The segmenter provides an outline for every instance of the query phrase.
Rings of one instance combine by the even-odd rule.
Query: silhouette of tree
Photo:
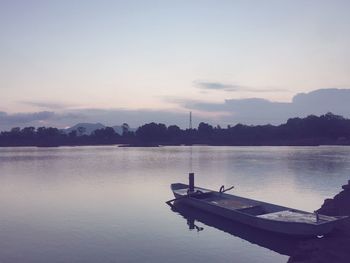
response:
[[[136,132],[136,135],[141,141],[158,142],[164,141],[167,136],[167,127],[163,124],[159,123],[159,124],[152,122],[153,123],[146,124],[138,128]]]
[[[77,128],[78,136],[83,136],[86,132],[86,128],[84,127],[79,127]]]
[[[99,139],[105,140],[112,140],[119,136],[112,127],[105,127],[107,128],[98,129],[93,132],[93,136]]]
[[[212,135],[213,131],[213,127],[210,125],[206,123],[202,122],[201,122],[198,127],[198,130],[199,136],[203,136],[207,137],[211,135]]]
[[[13,128],[12,128],[10,132],[12,136],[19,136],[20,135],[20,131],[21,131],[20,127],[15,127]]]
[[[21,132],[22,136],[28,138],[33,138],[35,135],[35,128],[33,127],[26,127],[22,129]]]
[[[150,123],[140,126],[135,133],[128,131],[129,127],[125,122],[123,125],[123,137],[116,133],[113,128],[108,127],[94,131],[91,135],[86,135],[84,126],[79,128],[66,134],[56,128],[48,127],[40,127],[36,129],[33,127],[26,127],[22,129],[18,127],[13,128],[9,131],[0,132],[0,146],[47,146],[70,145],[85,145],[108,144],[127,143],[143,145],[162,144],[190,144],[199,143],[213,145],[310,145],[335,144],[350,145],[350,120],[331,113],[327,113],[320,116],[310,115],[305,118],[289,118],[286,123],[277,126],[269,125],[265,125],[251,126],[240,124],[233,126],[227,126],[226,130],[218,126],[214,128],[210,124],[202,122],[199,124],[198,129],[191,129],[181,130],[177,125],[172,125],[167,128],[163,123]]]
[[[172,125],[168,127],[167,132],[169,136],[170,137],[172,138],[181,136],[181,130],[178,126],[174,125]]]
[[[73,130],[69,132],[68,135],[70,138],[76,138],[77,136],[77,130]]]

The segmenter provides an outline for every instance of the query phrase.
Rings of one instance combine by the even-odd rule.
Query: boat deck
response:
[[[309,224],[318,224],[322,223],[336,220],[336,218],[331,216],[319,215],[319,220],[317,221],[316,215],[312,213],[302,213],[302,212],[287,210],[283,210],[285,211],[282,211],[271,213],[260,215],[258,215],[258,217],[267,219],[272,220],[288,222],[308,223]]]
[[[213,200],[209,202],[215,205],[229,209],[236,210],[241,209],[245,209],[254,207],[254,205],[249,203],[240,201],[241,200],[227,199],[216,199],[218,200]]]

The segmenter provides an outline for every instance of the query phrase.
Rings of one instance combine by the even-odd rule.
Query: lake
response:
[[[350,176],[350,147],[231,147],[189,146],[149,148],[123,148],[115,146],[93,147],[25,148],[0,148],[0,262],[168,262],[288,262],[289,256],[274,247],[278,242],[266,247],[264,241],[251,240],[244,236],[247,232],[243,226],[232,227],[232,233],[223,227],[208,223],[198,215],[197,226],[204,227],[204,231],[190,230],[188,224],[189,215],[173,211],[164,202],[173,198],[169,185],[174,182],[187,182],[189,171],[195,172],[195,184],[207,188],[218,189],[222,185],[235,187],[231,193],[251,198],[309,211],[317,210],[326,198],[332,197],[339,192]]]

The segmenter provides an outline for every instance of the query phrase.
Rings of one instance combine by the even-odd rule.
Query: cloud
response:
[[[52,118],[55,114],[54,112],[44,111],[40,112],[28,113],[21,113],[9,114],[5,112],[0,112],[0,122],[3,124],[22,124],[29,123],[35,121],[39,121],[46,120]]]
[[[191,105],[199,103],[206,103],[200,100],[190,99],[189,99],[181,97],[167,96],[166,97],[162,97],[162,98],[165,102],[173,104],[178,105],[184,108],[190,108],[190,104]],[[210,103],[209,101],[208,103]]]
[[[263,88],[257,88],[241,85],[232,84],[228,84],[217,82],[193,81],[194,85],[198,88],[202,90],[213,90],[217,91],[236,92],[240,91],[249,92],[287,92],[289,91],[285,89],[275,88],[271,88],[267,87]]]
[[[60,110],[70,108],[74,106],[69,104],[58,102],[50,102],[32,101],[20,101],[20,103],[32,106],[39,108],[41,108],[53,110]]]
[[[228,99],[221,103],[207,103],[188,101],[190,102],[183,101],[180,103],[188,108],[186,109],[210,112],[226,112],[227,114],[220,120],[225,123],[237,123],[239,122],[247,124],[265,124],[269,123],[274,124],[279,124],[285,122],[288,118],[295,117],[302,117],[312,114],[319,115],[331,112],[350,118],[350,113],[348,103],[350,100],[350,89],[320,89],[307,93],[302,93],[296,94],[291,102],[284,103],[280,102],[274,102],[264,99],[259,98],[239,99]]]
[[[193,111],[193,126],[195,127],[201,122],[207,122],[214,125],[219,124],[223,126],[230,124],[233,125],[238,123],[251,124],[278,124],[286,122],[287,119],[293,117],[304,117],[311,114],[319,115],[331,112],[350,118],[350,112],[348,104],[350,100],[350,89],[322,89],[306,93],[302,93],[296,94],[291,102],[275,102],[259,98],[237,99],[228,99],[220,103],[213,103],[196,100],[189,100],[178,98],[167,98],[167,101],[179,105],[182,110],[156,110],[142,109],[138,110],[120,109],[70,109],[56,112],[54,111],[43,111],[31,113],[23,113],[9,114],[5,112],[0,112],[0,130],[8,130],[13,127],[19,127],[32,126],[36,127],[43,126],[49,126],[61,128],[74,125],[81,122],[95,123],[99,122],[105,125],[110,126],[119,125],[125,122],[132,127],[138,127],[143,124],[151,122],[159,122],[168,125],[175,124],[183,128],[187,128],[189,124],[189,111]]]
[[[235,91],[239,91],[243,89],[245,89],[245,87],[237,85],[227,84],[225,84],[217,82],[207,82],[195,81],[194,84],[197,87],[201,89],[208,90],[216,90],[231,91],[229,92]]]
[[[4,112],[0,112],[0,130],[8,130],[14,127],[18,127],[33,126],[37,127],[40,126],[57,126],[57,124],[61,122],[65,122],[68,120],[75,120],[75,121],[79,120],[82,116],[78,114],[74,113],[56,113],[52,111],[39,111],[41,112],[19,113],[15,113],[11,114]]]

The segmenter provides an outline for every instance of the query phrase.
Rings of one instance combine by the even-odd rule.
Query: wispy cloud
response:
[[[74,107],[75,106],[70,104],[59,102],[51,102],[33,101],[20,101],[20,103],[32,106],[39,108],[47,109],[52,110],[62,110]]]
[[[235,84],[231,84],[218,82],[195,81],[194,82],[194,86],[202,90],[213,90],[217,91],[236,92],[240,92],[238,91],[247,92],[253,92],[257,93],[268,92],[288,92],[288,90],[279,88],[267,87],[258,88],[247,86]]]
[[[177,105],[181,107],[182,108],[191,108],[191,105],[194,105],[200,103],[206,103],[205,101],[201,100],[190,99],[181,97],[171,96],[164,96],[166,97],[162,97],[162,98],[165,102]],[[210,102],[208,101],[208,103],[212,103]]]
[[[231,91],[229,92],[235,91],[239,91],[243,89],[245,89],[247,88],[239,85],[227,84],[226,84],[218,82],[208,82],[198,81],[194,81],[194,84],[197,88],[207,90],[214,90]]]

